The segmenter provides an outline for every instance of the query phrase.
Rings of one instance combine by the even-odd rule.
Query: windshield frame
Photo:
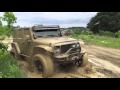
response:
[[[41,29],[43,30],[39,29],[41,30],[33,30],[34,36],[36,36],[36,38],[39,37],[37,38],[42,38],[45,37],[43,38],[50,37],[61,37],[62,35],[61,31],[59,30],[61,29]],[[48,31],[54,31],[58,32],[58,35],[46,35],[40,36],[36,35],[36,32],[40,32],[38,33],[43,32],[48,32],[46,31],[50,32]]]

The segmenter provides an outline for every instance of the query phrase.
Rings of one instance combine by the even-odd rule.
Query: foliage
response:
[[[13,25],[16,21],[17,18],[16,18],[12,12],[5,12],[4,11],[3,16],[0,17],[0,41],[4,40],[6,36],[10,36],[11,32],[13,29]],[[1,42],[0,43],[0,50],[5,51],[7,47]],[[7,22],[7,25],[5,26],[4,27],[2,23],[3,21]]]
[[[68,28],[75,34],[80,34],[85,31],[88,31],[88,29],[84,27],[70,27],[72,28]]]
[[[119,31],[115,33],[115,36],[118,38],[120,38],[120,29]]]
[[[4,11],[3,16],[0,17],[0,41],[4,40],[6,36],[10,36],[13,29],[13,24],[16,23],[16,19],[17,19],[12,12],[5,12]],[[0,42],[0,49],[3,49],[1,50],[5,49],[6,50],[5,46]],[[7,22],[7,25],[5,26],[4,27],[2,23],[3,21]]]
[[[24,75],[19,69],[19,67],[16,61],[11,57],[7,51],[8,46],[7,46],[2,43],[2,39],[3,41],[6,37],[7,36],[9,37],[10,36],[13,29],[13,25],[16,21],[17,18],[16,18],[12,12],[6,12],[3,14],[4,15],[0,17],[0,78],[20,78],[24,77]],[[7,22],[7,25],[4,26],[2,22],[4,21]]]
[[[86,35],[82,34],[78,35],[75,34],[70,36],[77,39],[81,39],[84,40],[86,44],[94,44],[95,45],[107,47],[120,49],[120,38],[109,37],[97,35]]]
[[[103,30],[99,31],[100,32],[99,35],[109,37],[115,37],[115,34],[113,32],[107,31],[101,31]]]
[[[4,11],[3,16],[0,17],[0,37],[1,35],[4,36],[10,36],[13,29],[13,24],[16,23],[17,18],[16,18],[12,12],[5,12]],[[3,26],[2,22],[6,22],[8,24],[4,26]]]
[[[17,63],[9,54],[9,53],[5,51],[3,53],[0,49],[0,77],[3,78],[24,78],[25,77],[23,73],[21,72]]]
[[[120,12],[101,12],[97,13],[97,15],[95,17],[91,18],[90,22],[87,24],[87,28],[88,28],[92,31],[94,32],[92,33],[99,33],[101,31],[109,31],[114,33],[118,31],[119,29],[120,31]]]
[[[85,31],[80,34],[89,35],[93,35],[93,32],[91,31]]]
[[[12,12],[4,12],[2,19],[2,20],[7,22],[7,25],[10,29],[12,27],[15,22],[16,24],[16,19],[17,19]]]
[[[4,43],[0,43],[0,48],[1,46],[0,50],[3,52],[5,52],[6,49],[7,51],[8,46],[3,44]]]

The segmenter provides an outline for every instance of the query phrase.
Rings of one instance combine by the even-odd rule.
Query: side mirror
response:
[[[30,39],[30,36],[29,35],[25,35],[24,38],[25,41]]]

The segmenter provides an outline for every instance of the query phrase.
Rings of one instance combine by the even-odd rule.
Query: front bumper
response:
[[[63,63],[67,62],[66,63],[79,61],[82,57],[84,53],[80,52],[82,53],[75,53],[67,55],[65,55],[55,56],[54,59],[56,62],[60,63],[64,62]]]

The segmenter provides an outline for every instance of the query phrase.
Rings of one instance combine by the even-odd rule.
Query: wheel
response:
[[[86,53],[84,54],[83,55],[81,61],[81,65],[79,66],[83,67],[87,65],[88,61],[88,54]]]
[[[88,54],[86,53],[84,53],[81,59],[77,62],[76,63],[78,67],[85,67],[87,65],[88,61]]]
[[[38,55],[36,55],[33,57],[34,63],[38,70],[42,72],[42,76],[46,78],[52,76],[54,72],[53,63],[50,57],[46,55],[36,54]]]
[[[13,47],[11,53],[11,54],[14,58],[18,60],[19,58],[19,54],[18,56],[17,52]]]

